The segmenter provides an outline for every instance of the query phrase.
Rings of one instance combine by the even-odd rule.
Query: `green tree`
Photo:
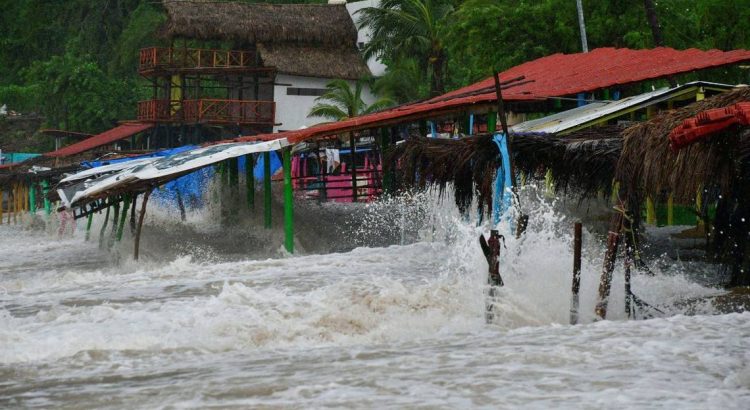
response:
[[[111,78],[90,57],[76,57],[69,54],[55,56],[46,61],[34,63],[25,73],[26,83],[35,90],[36,103],[45,119],[46,124],[51,127],[95,133],[109,128],[122,118],[130,118],[134,110],[135,102],[130,91],[135,85],[131,81]]]
[[[366,105],[362,98],[363,85],[363,81],[357,81],[353,90],[348,82],[344,80],[339,79],[331,81],[327,85],[327,92],[316,99],[316,103],[311,110],[307,117],[321,117],[336,121],[346,119],[380,110],[392,105],[392,101],[387,98],[382,98],[370,105]]]
[[[430,74],[430,94],[437,95],[445,92],[446,66],[447,58],[444,38],[453,6],[449,0],[382,0],[379,7],[368,7],[359,11],[358,26],[363,27],[368,26],[372,32],[371,41],[365,45],[363,52],[366,58],[379,57],[389,61],[395,61],[405,58],[414,58],[423,69]]]

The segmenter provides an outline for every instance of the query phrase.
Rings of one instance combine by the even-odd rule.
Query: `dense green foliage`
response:
[[[4,0],[0,4],[0,104],[7,103],[10,109],[44,114],[47,126],[90,132],[102,131],[118,119],[132,118],[135,113],[135,101],[146,96],[136,73],[139,48],[164,43],[157,33],[166,16],[158,0]],[[378,90],[400,102],[426,97],[432,93],[465,85],[488,76],[494,68],[501,70],[528,60],[557,52],[575,52],[581,50],[574,0],[385,0],[384,4],[391,12],[363,12],[362,16],[370,15],[363,22],[376,28],[376,40],[364,51],[380,57],[391,69],[376,85]],[[750,0],[659,0],[655,7],[663,30],[665,45],[677,48],[691,47],[729,49],[750,47]],[[590,47],[614,46],[640,48],[653,46],[642,0],[583,0]],[[278,0],[273,2],[320,3],[324,0]],[[748,70],[738,71],[735,77],[747,82]]]

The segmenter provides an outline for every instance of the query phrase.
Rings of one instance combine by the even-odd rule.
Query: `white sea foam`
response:
[[[500,226],[508,247],[502,251],[501,273],[506,283],[495,300],[493,324],[485,324],[486,263],[478,245],[478,235],[488,229],[462,217],[453,206],[428,193],[405,200],[367,206],[362,216],[367,222],[350,226],[357,243],[367,244],[378,228],[391,232],[389,238],[404,245],[361,247],[346,252],[255,260],[201,254],[129,260],[130,243],[114,244],[119,259],[99,250],[96,226],[92,240],[84,243],[82,230],[62,240],[48,233],[4,225],[0,227],[0,375],[0,403],[10,406],[135,407],[277,406],[282,407],[539,407],[741,408],[750,396],[750,313],[709,316],[683,316],[683,301],[722,293],[691,280],[690,272],[654,267],[656,276],[634,275],[632,288],[641,298],[662,308],[663,319],[625,321],[622,270],[615,271],[609,321],[592,323],[603,245],[591,232],[585,232],[581,301],[582,325],[568,326],[572,261],[571,222],[559,213],[560,204],[551,204],[528,192],[524,211],[532,216],[527,234],[517,241],[506,225]],[[171,216],[157,211],[149,222],[158,225]],[[709,301],[698,311],[714,312]],[[211,232],[204,219],[199,232]]]

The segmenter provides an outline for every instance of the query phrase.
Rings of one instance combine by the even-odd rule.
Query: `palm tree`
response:
[[[380,110],[393,104],[389,98],[383,98],[379,99],[368,107],[362,99],[363,81],[357,81],[353,91],[348,82],[344,80],[338,79],[332,81],[327,84],[327,92],[314,100],[317,102],[312,108],[307,117],[321,117],[337,121]]]
[[[380,7],[372,7],[364,8],[357,12],[360,16],[357,22],[360,28],[369,27],[372,33],[370,42],[366,44],[363,50],[366,58],[379,57],[393,61],[403,57],[416,57],[423,69],[430,74],[430,91],[433,96],[445,93],[445,72],[446,58],[444,40],[448,17],[454,9],[450,0],[381,0]]]

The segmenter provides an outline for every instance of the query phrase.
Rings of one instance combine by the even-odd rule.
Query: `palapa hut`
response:
[[[750,286],[750,191],[746,182],[750,179],[750,113],[746,113],[743,122],[729,124],[680,149],[670,147],[670,133],[685,121],[711,109],[730,107],[739,102],[750,101],[750,88],[743,87],[659,115],[648,121],[625,128],[611,126],[590,128],[563,136],[534,133],[512,133],[513,162],[517,170],[532,178],[542,178],[549,170],[555,178],[555,188],[584,198],[593,196],[602,191],[614,193],[616,213],[611,226],[614,243],[610,243],[608,275],[602,289],[602,297],[606,299],[620,237],[625,239],[626,258],[638,263],[638,231],[642,227],[647,197],[656,202],[668,200],[693,209],[706,226],[707,260],[719,262],[731,271],[730,286]],[[492,181],[501,160],[489,134],[457,140],[440,140],[418,137],[411,138],[394,150],[389,160],[401,162],[399,173],[404,184],[422,186],[436,183],[442,190],[448,182],[454,184],[457,204],[464,211],[474,196],[478,194],[480,210],[487,211],[492,201]],[[709,210],[715,208],[715,217]]]
[[[261,4],[203,1],[181,1],[165,0],[164,4],[167,14],[165,33],[175,47],[179,47],[178,39],[230,43],[232,48],[256,53],[258,66],[273,69],[274,74],[270,82],[262,83],[256,99],[275,101],[276,111],[274,131],[283,130],[294,130],[317,123],[320,119],[306,118],[315,99],[326,91],[326,84],[333,79],[357,80],[371,75],[367,65],[361,56],[357,47],[357,30],[345,4]],[[375,100],[368,90],[364,98],[367,104]],[[242,84],[235,92],[237,98],[241,92]]]

